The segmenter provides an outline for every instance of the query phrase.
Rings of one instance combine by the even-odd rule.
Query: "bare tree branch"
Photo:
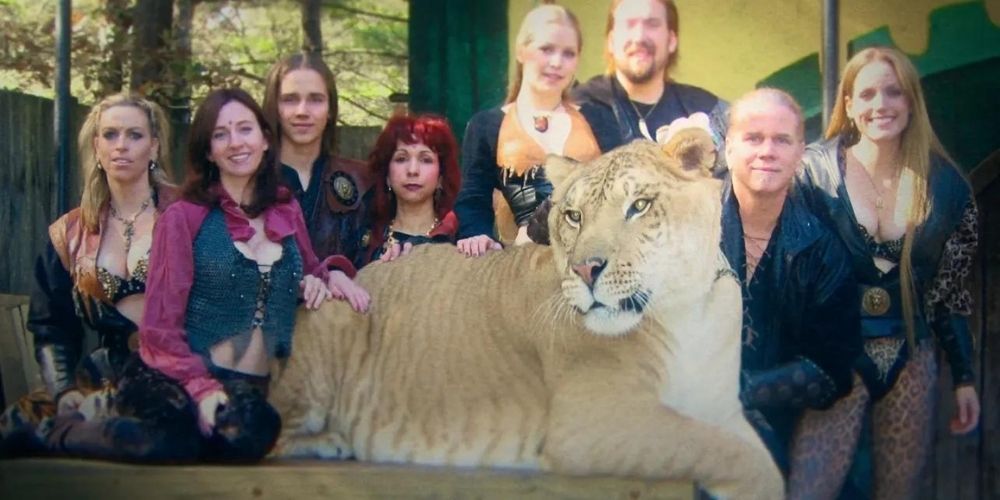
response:
[[[264,83],[265,78],[262,76],[242,68],[234,67],[231,70],[233,74],[237,75],[242,77],[256,82],[262,84]]]
[[[344,50],[327,51],[325,55],[332,56],[371,56],[398,60],[403,61],[409,58],[408,54],[388,51],[364,50],[359,49],[355,50],[346,49]]]
[[[394,16],[355,8],[340,4],[341,3],[326,1],[323,5],[327,8],[343,11],[352,14],[396,22],[407,23],[408,19],[404,17]]]
[[[352,105],[361,110],[367,114],[373,117],[378,118],[384,121],[388,121],[388,116],[382,115],[368,108],[362,104],[343,95],[338,95],[339,100],[346,102],[351,105]]]
[[[391,92],[397,92],[406,87],[406,83],[405,78],[401,78],[398,82],[387,81],[381,78],[371,79],[366,75],[353,68],[342,68],[337,71],[340,73],[349,73],[375,84]]]

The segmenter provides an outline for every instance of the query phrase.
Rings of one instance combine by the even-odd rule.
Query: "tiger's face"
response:
[[[709,169],[715,159],[711,137],[705,131],[690,129],[677,134],[666,146],[639,140],[586,163],[577,163],[561,157],[550,157],[545,168],[555,187],[549,220],[550,238],[561,275],[563,298],[582,315],[585,327],[597,335],[614,336],[626,334],[647,315],[655,315],[665,307],[681,305],[706,293],[714,278],[719,246],[721,205],[720,200],[721,183],[710,176]]]

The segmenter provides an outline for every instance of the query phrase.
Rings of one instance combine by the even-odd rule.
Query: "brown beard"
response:
[[[616,58],[616,69],[630,82],[634,84],[644,84],[649,82],[654,78],[663,74],[669,61],[668,57],[662,61],[657,61],[657,49],[649,44],[639,42],[638,45],[652,55],[652,63],[645,71],[639,72],[632,70],[627,64],[618,64]]]
[[[634,71],[629,68],[618,68],[621,74],[633,84],[645,84],[662,74],[666,66],[666,64],[659,65],[655,62],[641,73]]]

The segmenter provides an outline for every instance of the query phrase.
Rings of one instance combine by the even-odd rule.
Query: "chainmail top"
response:
[[[268,354],[273,357],[287,357],[290,353],[292,331],[300,281],[302,277],[302,260],[293,236],[286,237],[282,243],[282,257],[273,264],[268,271],[261,271],[256,262],[245,257],[234,245],[227,228],[222,211],[216,207],[207,216],[194,241],[194,280],[187,305],[185,326],[189,343],[193,351],[207,357],[212,346],[238,335],[250,333],[256,326],[261,328]]]

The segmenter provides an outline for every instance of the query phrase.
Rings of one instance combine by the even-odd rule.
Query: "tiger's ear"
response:
[[[571,158],[553,154],[547,155],[544,167],[547,178],[552,184],[554,188],[558,188],[581,163]]]
[[[685,171],[693,173],[697,172],[711,177],[711,171],[716,159],[716,153],[712,137],[709,132],[701,128],[693,127],[678,131],[666,144],[662,145],[662,151],[669,157],[677,160]]]

